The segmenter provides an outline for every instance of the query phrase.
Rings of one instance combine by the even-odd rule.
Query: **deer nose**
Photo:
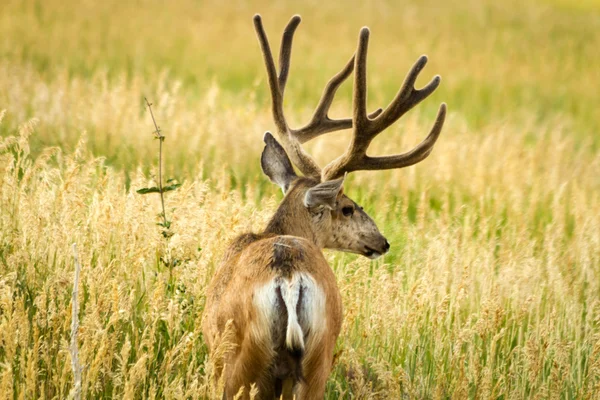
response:
[[[390,245],[388,241],[385,238],[384,251],[386,252],[390,249]]]

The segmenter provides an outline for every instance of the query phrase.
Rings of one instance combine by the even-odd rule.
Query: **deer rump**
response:
[[[258,342],[269,343],[272,350],[269,374],[273,380],[275,396],[279,398],[285,388],[291,389],[304,379],[302,364],[305,354],[314,352],[314,346],[319,340],[325,325],[325,296],[311,275],[305,272],[294,272],[285,275],[285,267],[275,277],[262,287],[257,288],[254,294],[254,306],[259,317],[255,326],[268,328],[255,331],[260,337],[254,337]],[[277,269],[276,265],[271,267]]]

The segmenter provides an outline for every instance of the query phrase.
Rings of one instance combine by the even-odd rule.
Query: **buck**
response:
[[[231,399],[242,389],[244,398],[248,398],[251,385],[256,384],[260,399],[322,399],[332,365],[335,343],[342,325],[342,304],[335,277],[321,250],[325,248],[356,253],[371,258],[376,258],[386,253],[391,246],[373,221],[357,204],[343,193],[344,174],[359,170],[381,170],[406,167],[418,163],[429,155],[442,129],[446,112],[445,104],[441,104],[433,127],[427,137],[411,151],[398,155],[373,157],[366,154],[369,145],[374,138],[434,91],[440,83],[439,75],[421,89],[414,89],[415,80],[428,60],[422,55],[410,70],[400,90],[387,108],[367,113],[367,92],[366,63],[369,29],[361,28],[356,52],[343,69],[328,82],[312,118],[306,126],[296,129],[289,127],[283,112],[283,95],[289,71],[293,35],[301,19],[294,15],[283,32],[277,71],[260,15],[255,15],[254,24],[266,66],[272,101],[272,111],[280,143],[268,132],[264,136],[265,147],[261,157],[261,169],[286,195],[262,233],[247,233],[236,238],[230,246],[208,289],[202,331],[210,351],[214,350],[215,338],[223,334],[226,325],[233,327],[233,350],[225,354],[223,362],[216,372],[217,377],[222,376],[225,385],[223,398]],[[300,145],[321,135],[343,129],[352,129],[352,139],[345,153],[322,169]],[[354,71],[352,119],[331,119],[327,115],[337,89]],[[291,163],[304,175],[298,177]]]

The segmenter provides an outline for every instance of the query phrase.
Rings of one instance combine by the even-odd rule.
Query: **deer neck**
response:
[[[303,204],[303,198],[305,191],[300,187],[305,185],[294,185],[290,192],[286,195],[273,216],[272,216],[263,234],[288,235],[301,237],[311,241],[318,247],[324,249],[324,239],[320,237],[312,221],[312,218],[309,212]]]

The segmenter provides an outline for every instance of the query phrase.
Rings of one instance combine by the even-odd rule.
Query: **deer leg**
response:
[[[246,338],[243,342],[239,351],[232,360],[232,362],[226,367],[230,372],[226,371],[225,392],[224,398],[231,399],[238,393],[241,387],[245,387],[241,399],[249,399],[250,388],[252,384],[256,384],[259,390],[259,394],[258,398],[271,398],[270,394],[273,390],[274,386],[268,375],[268,370],[272,362],[273,356],[273,351],[263,343],[257,343]]]
[[[328,378],[331,370],[333,355],[329,345],[320,345],[310,350],[306,355],[303,364],[304,378],[299,386],[297,400],[304,400],[323,399]]]

